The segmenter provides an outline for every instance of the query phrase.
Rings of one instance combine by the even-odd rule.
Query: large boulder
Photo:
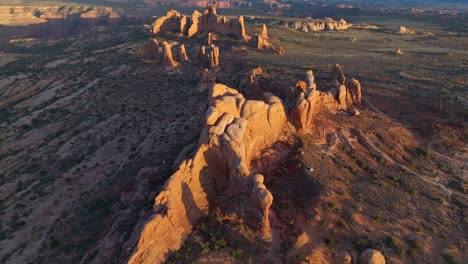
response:
[[[373,249],[367,249],[363,252],[362,252],[359,258],[359,264],[386,264],[385,259],[381,252],[377,250]]]

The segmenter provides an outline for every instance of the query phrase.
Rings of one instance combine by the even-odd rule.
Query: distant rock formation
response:
[[[336,21],[330,18],[326,18],[326,22],[325,22],[327,31],[328,30],[345,30],[351,27],[353,25],[342,19],[341,19],[338,21]]]
[[[187,56],[185,45],[183,44],[181,44],[177,46],[177,53],[176,57],[178,61],[183,62],[189,61],[188,54]]]
[[[163,42],[163,61],[162,61],[165,66],[168,66],[173,67],[177,65],[177,64],[173,59],[173,57],[171,47],[167,42]]]
[[[401,50],[401,48],[399,47],[395,50],[395,54],[401,55],[404,54]]]
[[[207,36],[207,45],[209,45],[213,44],[213,36],[211,32],[209,32]]]
[[[397,32],[398,34],[405,35],[411,35],[415,34],[415,31],[411,30],[408,28],[404,26],[400,26]]]
[[[263,39],[267,40],[269,38],[268,36],[268,32],[266,24],[263,24],[262,28],[262,32],[260,33],[260,37]]]
[[[306,33],[311,32],[315,32],[325,30],[344,30],[349,29],[352,25],[353,24],[347,22],[343,19],[336,21],[330,18],[326,18],[322,20],[313,19],[315,20],[297,21],[293,23],[288,26],[296,30],[299,30]]]
[[[151,32],[155,34],[170,31],[177,32],[184,36],[191,37],[196,34],[204,32],[213,32],[225,35],[231,35],[241,40],[247,40],[248,38],[245,32],[244,19],[241,15],[236,19],[229,19],[223,16],[219,16],[217,13],[215,4],[208,3],[203,14],[195,10],[191,16],[183,15],[174,10],[169,10],[166,15],[155,20],[151,28],[152,28]]]
[[[160,45],[156,39],[150,39],[145,45],[143,49],[144,53],[144,58],[148,60],[163,64],[165,66],[174,67],[181,63],[189,61],[189,58],[187,54],[186,49],[184,44],[178,44],[172,45],[165,41]]]
[[[213,68],[219,66],[219,47],[218,47],[213,44],[212,45],[206,46],[201,46],[198,54],[197,57],[202,66],[206,68]]]
[[[337,111],[348,111],[351,105],[361,105],[361,86],[358,80],[352,78],[348,83],[348,87],[345,85],[346,79],[341,67],[337,63],[332,70],[332,86],[326,91],[318,91],[314,81],[315,79],[312,71],[308,71],[305,77],[306,81],[298,82],[295,87],[300,91],[300,94],[296,101],[296,105],[291,112],[291,121],[300,132],[307,133],[312,124],[314,114],[318,112],[329,112],[333,113]],[[351,114],[355,115],[355,111]]]
[[[239,89],[240,89],[245,93],[249,95],[257,94],[261,92],[259,80],[261,77],[267,75],[261,67],[259,67],[252,69],[246,73],[246,78],[242,79],[239,85]]]

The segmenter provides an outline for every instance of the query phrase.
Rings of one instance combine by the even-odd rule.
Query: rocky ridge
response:
[[[251,161],[259,155],[259,151],[279,141],[283,141],[298,132],[306,132],[312,122],[313,116],[316,112],[346,110],[352,107],[353,101],[346,87],[346,101],[341,102],[336,93],[317,91],[312,71],[306,73],[307,91],[301,93],[295,106],[289,114],[281,99],[270,93],[264,93],[261,100],[249,100],[236,90],[222,84],[215,84],[210,72],[206,70],[201,84],[209,87],[209,107],[206,113],[205,127],[201,133],[197,149],[180,164],[177,171],[171,176],[160,193],[155,199],[154,214],[135,231],[139,236],[138,242],[128,263],[160,263],[166,260],[172,252],[179,249],[197,221],[215,212],[225,215],[234,215],[259,233],[259,237],[267,242],[271,240],[270,220],[275,219],[270,208],[274,198],[264,183],[264,177],[257,173],[252,173]],[[262,74],[261,69],[254,69],[251,75]],[[239,206],[231,207],[232,200]]]

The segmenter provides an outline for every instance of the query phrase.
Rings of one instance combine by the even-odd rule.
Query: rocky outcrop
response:
[[[272,45],[266,39],[261,36],[261,35],[257,34],[252,38],[251,42],[253,46],[257,49],[261,50],[263,49],[267,49],[271,48]]]
[[[302,21],[295,21],[294,23],[287,25],[295,30],[299,30],[306,33],[327,30],[333,31],[334,30],[344,30],[348,29],[353,26],[352,25],[352,24],[347,22],[343,19],[336,21],[330,18],[326,18],[321,20],[319,19],[310,20]]]
[[[247,40],[248,38],[245,32],[244,20],[242,16],[235,19],[229,19],[224,16],[217,15],[216,6],[217,5],[208,3],[208,4],[203,14],[195,10],[191,16],[185,16],[174,10],[169,10],[166,15],[155,20],[151,28],[152,28],[151,32],[156,34],[162,32],[170,31],[177,32],[184,36],[191,37],[198,33],[207,32],[213,32],[225,35],[231,35],[241,40]]]
[[[395,54],[400,55],[405,54],[400,50],[402,49],[398,47],[395,51]]]
[[[324,91],[318,90],[314,81],[315,79],[312,71],[308,71],[305,77],[306,81],[298,82],[295,87],[301,92],[291,113],[291,121],[301,133],[307,133],[312,124],[314,114],[318,112],[327,112],[334,113],[337,111],[347,111],[353,104],[357,105],[361,105],[361,87],[359,81],[352,79],[348,83],[348,87],[344,85],[346,79],[341,67],[337,63],[332,70],[332,86]]]
[[[336,21],[330,18],[326,18],[326,22],[325,22],[327,31],[328,30],[344,30],[348,29],[353,25],[342,19],[341,19],[338,21]]]
[[[206,46],[201,46],[199,52],[197,56],[198,60],[203,67],[207,68],[211,68],[218,67],[219,65],[219,47],[218,47],[213,44],[212,45]]]
[[[154,214],[145,223],[136,248],[128,263],[162,263],[172,251],[179,249],[197,221],[202,217],[207,215],[217,207],[221,212],[237,214],[240,218],[252,219],[251,224],[261,223],[257,230],[267,240],[270,236],[269,213],[273,198],[263,182],[263,176],[250,174],[250,163],[260,150],[276,142],[286,133],[288,125],[286,111],[280,99],[270,94],[264,94],[264,101],[254,100],[247,100],[236,90],[220,84],[215,84],[210,89],[210,101],[204,128],[199,139],[198,148],[189,158],[181,163],[178,170],[174,173],[166,183],[163,190],[155,199]],[[230,196],[229,200],[242,198],[244,193],[250,193],[250,198],[234,207],[229,203],[224,204],[221,200],[213,201],[222,193],[223,197]]]
[[[143,48],[144,56],[145,59],[151,61],[163,64],[165,66],[174,67],[181,63],[189,61],[189,58],[187,54],[186,49],[184,44],[172,44],[172,45],[165,41],[160,45],[156,39],[150,39]]]
[[[316,90],[317,87],[315,83],[315,78],[312,70],[310,70],[306,72],[305,82],[306,84],[306,91],[309,90]]]
[[[353,104],[360,105],[362,104],[361,85],[359,81],[356,79],[352,78],[348,81],[347,85],[347,89],[351,98]]]
[[[183,62],[189,61],[188,55],[187,54],[186,49],[184,44],[181,44],[176,46],[176,57],[178,61]]]
[[[152,25],[151,30],[153,33],[164,32],[174,30],[178,30],[179,32],[183,32],[186,30],[187,22],[187,17],[182,15],[178,11],[170,9],[166,14],[166,15],[156,19]]]
[[[171,47],[167,42],[163,42],[163,59],[162,61],[163,65],[173,67],[177,65],[173,58]]]
[[[359,264],[386,264],[385,259],[381,252],[377,250],[371,249],[367,249],[363,252],[362,252],[359,258]]]
[[[338,64],[336,64],[332,69],[330,77],[331,81],[336,81],[340,84],[345,84],[346,80],[346,78],[343,71],[342,67]]]
[[[268,36],[268,32],[266,24],[263,24],[262,28],[262,32],[260,33],[260,37],[263,39],[267,40],[269,38]]]
[[[415,34],[415,31],[411,30],[408,28],[404,26],[400,26],[397,32],[398,34],[405,35],[411,35]]]
[[[323,92],[316,89],[312,70],[306,73],[305,93],[301,93],[289,119],[281,99],[270,93],[264,93],[261,100],[248,100],[236,90],[221,84],[216,84],[213,75],[206,69],[201,82],[209,91],[209,102],[204,126],[201,133],[196,150],[191,154],[187,154],[186,159],[180,162],[178,169],[169,179],[162,190],[155,199],[154,214],[138,227],[139,240],[129,261],[130,264],[149,263],[163,263],[171,253],[179,249],[197,221],[211,214],[233,217],[257,231],[259,237],[266,241],[271,241],[272,237],[270,222],[275,219],[270,210],[274,197],[265,184],[263,175],[252,172],[251,162],[258,158],[263,149],[295,133],[296,129],[290,125],[290,121],[301,131],[308,131],[314,112],[345,110],[349,105],[342,106],[332,92]],[[260,69],[254,69],[249,76],[260,76],[264,71]]]

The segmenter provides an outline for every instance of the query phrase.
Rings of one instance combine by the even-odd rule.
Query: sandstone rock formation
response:
[[[197,221],[211,213],[234,216],[252,229],[257,231],[260,237],[269,242],[272,238],[270,219],[275,216],[270,212],[274,197],[264,184],[264,177],[260,174],[252,174],[251,163],[263,149],[287,137],[296,131],[290,124],[290,120],[301,131],[307,131],[312,121],[313,114],[322,111],[334,111],[346,109],[349,105],[342,106],[334,93],[316,90],[312,71],[306,72],[307,82],[304,81],[306,92],[300,95],[289,119],[281,99],[270,93],[263,93],[263,100],[248,100],[236,90],[221,84],[216,84],[214,78],[206,69],[204,75],[200,83],[204,83],[209,91],[209,102],[204,127],[201,133],[197,149],[182,162],[177,170],[169,179],[162,190],[155,199],[154,213],[141,227],[138,243],[129,261],[130,264],[149,263],[161,263],[174,251],[179,249]],[[249,76],[259,76],[264,72],[259,68],[251,71]],[[372,254],[371,259],[378,257],[378,255]],[[346,103],[352,101],[346,96]],[[234,201],[237,206],[231,206]]]
[[[415,34],[415,31],[411,30],[408,28],[404,26],[400,26],[397,32],[398,34],[407,35],[411,35]]]
[[[316,90],[315,78],[312,70],[310,70],[306,72],[305,83],[306,81],[306,90]]]
[[[201,63],[203,67],[208,68],[213,68],[219,66],[219,47],[218,47],[213,44],[212,45],[206,46],[201,46],[197,57],[199,62]]]
[[[268,36],[268,32],[266,24],[263,24],[262,28],[262,32],[261,32],[260,36],[262,39],[266,39],[270,38]]]
[[[395,50],[395,54],[401,55],[404,54],[399,47]]]
[[[264,184],[264,178],[262,174],[257,174],[252,177],[253,179],[253,187],[252,192],[261,210],[262,214],[261,231],[263,238],[268,240],[271,239],[271,235],[270,224],[269,216],[270,208],[273,202],[273,197],[270,191],[267,190]]]
[[[386,264],[385,259],[381,252],[378,251],[373,249],[367,249],[363,252],[362,252],[359,258],[359,264]]]
[[[336,21],[330,18],[326,18],[323,20],[315,20],[297,21],[292,24],[288,25],[292,28],[296,30],[299,30],[306,33],[311,32],[315,32],[325,30],[344,30],[348,29],[353,26],[352,25],[352,24],[347,22],[343,19]]]
[[[337,80],[336,81],[341,84],[345,84],[346,80],[346,78],[343,71],[342,67],[338,64],[336,64],[332,69],[330,78],[332,82],[333,81]]]
[[[344,30],[349,28],[353,25],[343,20],[345,19],[341,19],[338,21],[334,21],[334,20],[330,18],[326,18],[326,22],[325,22],[327,31],[328,30]]]
[[[266,40],[268,39],[263,38],[261,35],[257,34],[252,38],[251,42],[255,48],[260,50],[263,49],[267,49],[271,47],[271,44]]]
[[[291,113],[291,121],[300,132],[304,132],[306,133],[311,126],[314,114],[318,112],[329,112],[333,113],[337,111],[347,111],[352,104],[361,105],[361,87],[359,81],[352,79],[348,83],[348,87],[344,85],[346,78],[341,68],[337,63],[332,70],[332,85],[327,91],[318,91],[314,81],[315,79],[312,71],[308,71],[305,76],[306,80],[303,83],[299,82],[295,85],[301,92]]]
[[[184,44],[176,44],[172,45],[165,41],[160,45],[156,39],[150,39],[143,48],[144,54],[144,58],[155,62],[163,64],[164,66],[168,66],[173,67],[179,65],[177,64],[189,61],[185,46]]]
[[[209,45],[213,44],[213,36],[211,32],[209,32],[207,36],[207,45]]]
[[[336,264],[353,264],[352,260],[352,256],[347,252],[343,252],[339,254],[336,260]]]
[[[173,67],[177,65],[173,58],[171,47],[167,42],[164,42],[162,43],[163,47],[163,59],[162,61],[163,65]]]
[[[223,16],[219,16],[217,13],[215,4],[208,3],[203,14],[195,10],[191,16],[183,15],[174,10],[169,10],[166,15],[155,20],[151,28],[152,28],[151,32],[156,34],[157,33],[169,31],[177,32],[184,36],[191,37],[196,34],[204,32],[213,32],[225,35],[232,35],[241,40],[247,40],[248,38],[245,33],[244,18],[241,16],[236,19],[229,19]]]
[[[186,49],[184,44],[181,44],[176,47],[177,48],[176,51],[177,53],[176,57],[179,62],[184,62],[189,60],[188,56],[186,52]]]
[[[352,78],[348,81],[347,86],[347,88],[349,92],[352,102],[357,105],[361,105],[362,96],[361,93],[361,85],[359,81],[356,79]]]
[[[250,163],[259,150],[274,143],[285,134],[288,125],[286,111],[280,99],[270,94],[265,94],[264,101],[252,100],[247,100],[236,90],[220,84],[215,84],[210,89],[210,106],[206,114],[206,126],[202,131],[197,149],[190,159],[184,161],[166,183],[163,190],[155,199],[154,214],[144,225],[138,244],[129,262],[133,264],[140,263],[158,263],[163,262],[171,251],[179,249],[190,232],[196,221],[215,209],[213,201],[222,192],[224,197],[232,193],[232,199],[241,198],[240,193],[251,193],[256,203],[241,203],[233,209],[232,204],[223,204],[221,200],[216,203],[223,212],[236,214],[240,217],[247,219],[251,218],[255,219],[252,223],[262,223],[258,231],[266,238],[270,237],[269,212],[273,199],[263,182],[262,176],[250,174]],[[257,219],[255,215],[260,215],[262,219]]]

